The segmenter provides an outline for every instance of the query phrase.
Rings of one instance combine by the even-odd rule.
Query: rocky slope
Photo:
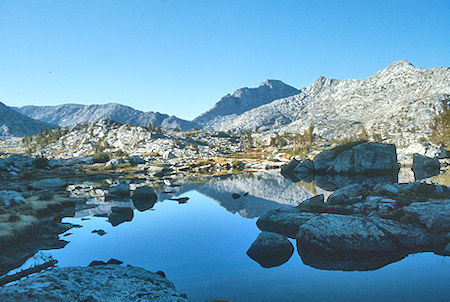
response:
[[[51,124],[33,119],[26,116],[13,110],[4,104],[0,102],[0,136],[19,136],[32,135],[38,133],[42,130],[50,128],[54,128],[57,127]]]
[[[220,99],[211,109],[197,117],[194,121],[205,128],[212,129],[220,128],[223,123],[228,123],[235,117],[247,111],[265,104],[269,103],[274,100],[298,94],[300,91],[295,88],[284,83],[278,80],[265,80],[257,88],[247,88],[247,87],[236,90],[232,95],[228,94]]]
[[[443,108],[443,101],[450,98],[450,67],[440,67],[425,69],[418,68],[403,60],[394,63],[366,79],[356,80],[341,80],[319,77],[312,85],[293,96],[276,100],[243,113],[229,120],[214,124],[216,128],[222,130],[251,130],[258,127],[260,131],[269,130],[273,133],[291,132],[296,133],[306,130],[311,123],[315,126],[315,133],[329,139],[337,139],[347,137],[361,132],[363,126],[370,135],[379,135],[388,141],[406,145],[428,137],[431,132],[430,126],[433,116]]]
[[[129,124],[146,126],[150,123],[157,127],[160,126],[167,129],[173,129],[177,127],[183,130],[191,129],[196,125],[192,122],[180,119],[176,117],[156,112],[143,112],[121,104],[109,103],[110,104],[94,105],[66,104],[55,106],[27,106],[12,108],[29,117],[61,126],[70,126],[82,123],[96,122],[101,119],[110,119],[125,124]]]
[[[62,128],[60,135],[54,142],[49,140],[55,133],[51,133],[46,137],[49,143],[42,147],[35,144],[36,138],[32,138],[32,142],[33,150],[41,152],[45,155],[51,155],[56,158],[60,158],[86,156],[92,155],[100,147],[102,151],[109,152],[113,152],[122,151],[130,155],[152,156],[168,154],[166,159],[175,157],[180,158],[191,158],[199,156],[216,156],[223,153],[238,152],[243,150],[243,144],[239,136],[234,136],[223,133],[219,134],[214,132],[198,131],[181,132],[173,131],[162,131],[150,130],[145,127],[126,124],[122,124],[109,120],[103,119],[94,123]]]

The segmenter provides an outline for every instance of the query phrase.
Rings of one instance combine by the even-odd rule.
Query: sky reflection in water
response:
[[[208,299],[227,299],[241,301],[344,301],[354,300],[375,301],[445,301],[450,295],[450,258],[427,253],[411,255],[403,260],[371,272],[349,272],[320,270],[304,265],[296,251],[289,261],[279,267],[264,269],[246,255],[247,250],[260,232],[255,225],[256,219],[245,218],[226,211],[217,202],[193,190],[182,195],[191,197],[187,204],[181,204],[168,200],[156,203],[153,209],[143,212],[134,211],[133,222],[125,222],[113,228],[104,217],[96,217],[83,221],[79,218],[65,218],[64,221],[83,225],[83,227],[69,230],[72,235],[63,238],[71,242],[65,248],[43,252],[51,255],[59,261],[59,266],[86,266],[93,260],[105,260],[116,258],[129,264],[146,268],[152,271],[163,270],[179,291],[187,293],[191,301],[204,301]],[[108,234],[101,236],[90,232],[96,229],[104,229]]]

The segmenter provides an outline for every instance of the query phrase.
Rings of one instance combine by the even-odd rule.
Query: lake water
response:
[[[292,199],[291,195],[313,195],[311,190],[321,194],[320,189],[287,182],[278,176],[262,176],[249,178],[241,177],[205,184],[187,184],[177,188],[176,196],[190,198],[184,205],[168,199],[169,194],[159,193],[159,200],[152,209],[142,212],[134,209],[132,221],[126,221],[114,227],[106,217],[94,217],[80,211],[75,218],[64,218],[63,221],[81,225],[68,231],[72,235],[59,237],[70,242],[62,249],[43,251],[38,253],[56,258],[59,266],[85,266],[94,260],[118,259],[128,264],[145,268],[152,271],[163,270],[180,293],[186,293],[191,301],[203,301],[213,299],[226,299],[236,301],[450,301],[450,257],[444,257],[429,253],[414,254],[374,271],[357,271],[349,272],[320,270],[304,264],[296,251],[289,261],[278,267],[265,269],[248,257],[245,253],[260,232],[256,225],[257,217],[266,211]],[[92,231],[98,229],[106,230],[106,235],[100,236]],[[233,191],[242,195],[239,199],[232,198]],[[23,267],[29,266],[35,260],[31,259]],[[276,192],[281,187],[284,191]]]

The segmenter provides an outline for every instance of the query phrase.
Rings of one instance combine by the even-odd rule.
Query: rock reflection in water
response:
[[[361,174],[349,175],[325,174],[297,174],[285,175],[294,182],[298,182],[303,181],[309,183],[314,181],[315,184],[322,189],[328,191],[334,191],[338,189],[354,183],[365,184],[390,183],[394,183],[398,182],[398,173],[394,173],[390,174],[383,174],[370,176]]]
[[[324,253],[320,253],[302,250],[301,246],[297,246],[298,253],[303,263],[314,268],[325,270],[356,271],[365,271],[376,270],[385,266],[403,259],[407,256],[407,253],[401,253],[369,254],[358,253],[350,254]]]
[[[281,235],[276,233],[266,232],[262,232],[252,244],[248,250],[247,255],[252,259],[258,263],[264,268],[269,268],[279,266],[284,263],[288,261],[291,257],[293,253],[294,249],[292,243],[285,237]]]
[[[128,221],[132,221],[134,215],[133,214],[133,209],[129,207],[111,207],[111,212],[108,217],[108,221],[110,222],[112,226],[116,226],[124,222]]]
[[[151,209],[155,205],[156,201],[156,198],[152,199],[149,199],[133,200],[133,204],[136,209],[141,212]]]

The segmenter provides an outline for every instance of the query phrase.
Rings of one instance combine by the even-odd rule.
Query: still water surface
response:
[[[134,216],[131,222],[125,222],[113,227],[105,217],[90,217],[89,221],[78,218],[64,218],[63,221],[82,225],[82,227],[69,230],[70,235],[60,238],[70,242],[62,249],[38,252],[56,258],[59,266],[86,266],[93,260],[107,260],[114,258],[124,261],[124,265],[128,264],[145,268],[153,271],[162,270],[175,285],[179,292],[186,293],[191,301],[203,301],[211,299],[227,299],[235,301],[450,301],[450,257],[444,257],[429,253],[411,255],[401,261],[393,263],[375,271],[363,272],[348,272],[320,270],[304,265],[296,251],[288,262],[278,267],[267,269],[263,268],[246,255],[247,250],[260,232],[256,226],[256,217],[249,218],[228,211],[215,200],[194,190],[183,192],[182,196],[190,197],[186,204],[179,204],[175,201],[166,200],[156,203],[152,209],[142,212],[134,210]],[[90,232],[96,229],[104,229],[108,234],[101,236]],[[229,202],[244,203],[244,196],[234,201],[229,197]],[[249,202],[263,202],[256,199],[250,199]],[[31,258],[25,266],[32,263]]]

